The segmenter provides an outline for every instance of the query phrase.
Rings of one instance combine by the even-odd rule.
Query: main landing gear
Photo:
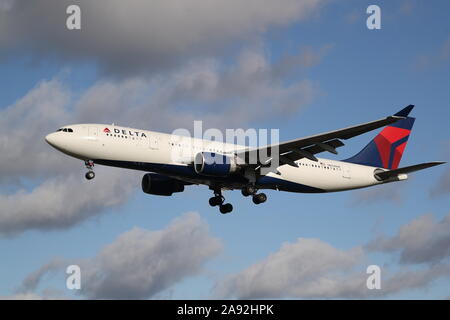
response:
[[[222,194],[221,189],[214,189],[214,196],[209,199],[209,204],[214,207],[215,206],[219,206],[220,213],[225,214],[230,212],[233,210],[233,206],[229,203],[224,203],[225,199]],[[258,204],[264,203],[267,199],[266,194],[262,193],[257,193],[257,188],[252,184],[250,184],[241,189],[242,195],[246,197],[252,196],[253,203]]]
[[[232,211],[233,210],[233,206],[229,203],[224,204],[225,198],[224,198],[220,189],[216,190],[214,190],[214,196],[209,199],[209,204],[212,206],[219,206],[219,209],[222,214],[226,214]]]
[[[95,163],[91,160],[86,160],[85,163],[86,168],[89,170],[85,175],[85,178],[88,180],[92,180],[95,176],[95,174],[93,170],[94,164]]]
[[[266,194],[262,193],[257,194],[257,190],[255,186],[253,185],[248,185],[243,188],[242,188],[241,192],[243,196],[247,197],[251,195],[252,197],[253,203],[258,204],[264,203],[267,199],[267,198]]]

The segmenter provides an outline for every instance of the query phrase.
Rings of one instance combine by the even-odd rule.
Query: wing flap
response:
[[[344,143],[338,139],[334,139],[323,143],[319,143],[305,148],[299,149],[294,149],[283,155],[294,161],[304,158],[307,158],[313,161],[318,161],[314,155],[322,152],[326,151],[334,153],[336,148],[344,146]]]
[[[336,153],[336,148],[344,145],[339,139],[348,139],[365,133],[385,126],[396,122],[401,119],[405,118],[411,110],[413,106],[408,106],[395,114],[381,119],[354,126],[297,139],[287,141],[277,144],[269,145],[257,148],[251,148],[243,150],[239,150],[235,153],[238,158],[243,159],[259,159],[260,154],[276,156],[281,155],[287,157],[286,162],[294,161],[305,157],[314,160],[314,154],[325,151]],[[251,163],[243,161],[250,165],[255,163]],[[272,155],[274,151],[278,155]]]
[[[285,142],[279,144],[279,148],[280,152],[284,152],[289,150],[293,148],[302,148],[333,139],[343,139],[345,140],[362,134],[382,127],[395,122],[402,118],[395,116],[390,116],[383,119],[378,120],[338,130],[328,132],[303,138],[289,141]]]

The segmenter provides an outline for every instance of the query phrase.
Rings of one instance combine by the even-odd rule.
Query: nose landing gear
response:
[[[85,178],[88,180],[92,180],[95,176],[95,174],[93,170],[94,164],[95,163],[91,160],[86,160],[85,163],[86,168],[89,170],[85,175]]]
[[[233,210],[233,206],[229,203],[226,203],[224,204],[225,199],[222,194],[220,189],[216,190],[214,190],[214,196],[209,199],[209,204],[212,206],[219,206],[219,210],[222,214],[226,214],[232,211]]]

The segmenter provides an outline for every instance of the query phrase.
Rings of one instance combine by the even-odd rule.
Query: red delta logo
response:
[[[123,129],[114,128],[114,133],[118,135],[128,136],[136,137],[147,138],[146,134],[142,132],[136,131],[127,130]],[[103,132],[109,134],[113,135],[112,134],[110,129],[106,127],[106,128],[103,129]]]

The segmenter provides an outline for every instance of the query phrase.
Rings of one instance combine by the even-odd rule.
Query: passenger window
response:
[[[64,127],[63,132],[67,132],[67,128],[65,128]]]
[[[68,132],[73,132],[73,129],[70,128],[69,127]]]

